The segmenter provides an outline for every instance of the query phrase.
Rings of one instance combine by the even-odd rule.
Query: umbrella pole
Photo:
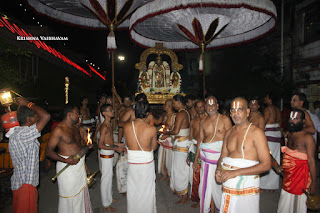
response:
[[[113,91],[113,88],[115,88],[114,79],[114,61],[115,51],[112,51],[112,55],[111,53],[112,57],[112,101],[113,99],[112,104],[113,110],[115,110],[115,95]]]
[[[203,70],[203,80],[202,78],[203,82],[203,99],[205,99],[205,70]]]
[[[205,87],[205,59],[204,61],[205,57],[204,59],[205,48],[205,44],[203,42],[201,45],[201,56],[200,56],[202,60],[203,66],[203,80],[202,78],[203,82],[203,99],[205,99],[206,92]]]

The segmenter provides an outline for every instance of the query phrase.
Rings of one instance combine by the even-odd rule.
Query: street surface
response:
[[[194,203],[190,202],[185,204],[174,204],[180,199],[175,195],[173,195],[166,181],[159,182],[160,176],[157,174],[156,191],[157,213],[196,213],[200,212],[200,208],[193,208],[189,207]],[[56,213],[58,206],[58,187],[57,183],[53,183],[51,179],[55,174],[55,168],[53,168],[47,173],[40,172],[40,184],[38,189],[39,193],[39,213]],[[275,213],[277,208],[278,198],[279,200],[280,190],[276,190],[274,193],[267,191],[260,194],[260,205],[261,213]],[[91,200],[91,202],[94,213],[100,213],[104,212],[101,202],[100,187],[100,177],[98,173],[96,177],[96,182],[89,191]],[[119,213],[124,213],[127,211],[126,206],[126,197],[118,193],[116,185],[115,175],[114,174],[113,189],[113,196],[120,201],[111,205],[116,208],[117,208]],[[87,163],[92,173],[98,169],[97,154],[97,148],[95,145],[93,150],[87,157]],[[0,208],[0,212],[8,213],[12,213],[11,200],[11,195],[7,193],[11,190],[5,190],[7,191],[6,195],[9,200],[5,206],[2,206],[3,209]],[[10,185],[9,178],[1,179],[1,197],[4,198],[3,190],[4,192],[4,187],[9,189]]]

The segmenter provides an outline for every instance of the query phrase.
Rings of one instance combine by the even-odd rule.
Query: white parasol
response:
[[[151,1],[152,0],[27,0],[28,4],[39,13],[62,22],[65,23],[83,27],[100,29],[104,28],[108,28],[110,32],[107,39],[107,50],[112,52],[112,87],[114,87],[114,54],[117,47],[116,46],[114,31],[118,26],[121,28],[125,28],[129,26],[128,18],[138,7]],[[114,106],[114,96],[113,94],[113,108]]]
[[[199,71],[204,70],[203,56],[205,49],[226,47],[252,41],[261,37],[272,31],[276,23],[276,9],[273,3],[269,0],[156,0],[137,9],[132,15],[130,19],[130,37],[138,44],[145,47],[152,47],[157,43],[162,42],[165,47],[178,50],[201,49],[201,55],[199,65]],[[205,91],[205,84],[203,90]]]

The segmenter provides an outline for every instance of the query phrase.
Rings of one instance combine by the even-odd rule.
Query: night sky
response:
[[[250,97],[251,96],[263,96],[266,91],[271,90],[279,90],[280,81],[279,74],[280,34],[278,25],[275,30],[262,39],[243,45],[210,51],[211,65],[211,70],[206,76],[206,84],[208,92],[217,96],[222,99],[227,99],[239,95]],[[85,64],[86,59],[100,67],[100,71],[102,75],[106,75],[106,81],[96,78],[79,77],[79,81],[83,81],[91,87],[90,92],[110,91],[111,83],[111,61],[110,56],[106,51],[106,38],[109,31],[85,29],[63,24],[45,17],[41,16],[33,11],[26,5],[24,1],[13,0],[11,1],[0,1],[0,12],[13,17],[18,26],[22,27],[26,25],[38,27],[37,21],[44,26],[48,26],[50,36],[67,36],[70,40],[66,42],[60,41],[46,42],[51,46],[64,53],[68,56],[69,49],[82,54],[83,64],[76,62],[81,66],[87,68]],[[138,46],[130,40],[128,30],[116,31],[116,37],[118,49],[117,54],[126,56],[126,61],[122,62],[116,61],[115,77],[116,87],[121,96],[129,93],[133,94],[136,88],[138,72],[134,66],[139,60],[140,55],[145,49]],[[188,93],[201,94],[201,77],[198,72],[188,73],[184,70],[181,71],[183,84],[182,87],[184,92]],[[185,60],[188,53],[178,52],[179,62],[185,66],[187,63]],[[199,91],[189,90],[196,83]],[[84,75],[79,70],[79,76]],[[22,8],[19,4],[23,4]],[[27,11],[23,11],[26,7]],[[35,16],[35,20],[31,19]]]

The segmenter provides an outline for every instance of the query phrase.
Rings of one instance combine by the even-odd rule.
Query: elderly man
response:
[[[289,121],[287,129],[290,133],[288,136],[288,141],[287,146],[282,147],[282,152],[284,153],[283,160],[283,173],[284,171],[283,183],[277,213],[303,213],[307,212],[306,200],[307,198],[303,191],[308,189],[311,194],[316,193],[316,168],[314,156],[315,152],[315,143],[311,134],[305,131],[303,127],[305,120],[305,112],[299,109],[293,109],[290,115]]]
[[[220,209],[222,191],[221,186],[214,181],[215,173],[217,166],[217,162],[220,156],[221,151],[224,137],[226,132],[233,126],[230,120],[227,116],[223,115],[218,112],[219,105],[216,98],[210,95],[206,100],[206,111],[208,115],[200,124],[199,137],[199,142],[197,146],[197,153],[194,159],[197,159],[200,154],[201,163],[200,184],[199,189],[200,203],[201,201],[200,207],[201,213],[205,212],[206,213],[210,211],[210,203],[211,205],[211,212],[214,212],[215,208]]]
[[[229,129],[225,135],[221,155],[217,164],[216,177],[217,182],[222,182],[222,191],[223,191],[220,209],[220,213],[246,212],[255,213],[259,213],[259,197],[260,183],[259,174],[270,170],[271,166],[271,160],[266,138],[263,131],[249,122],[247,118],[250,112],[247,101],[244,98],[238,97],[232,101],[230,110],[232,119],[235,124],[233,128]]]

